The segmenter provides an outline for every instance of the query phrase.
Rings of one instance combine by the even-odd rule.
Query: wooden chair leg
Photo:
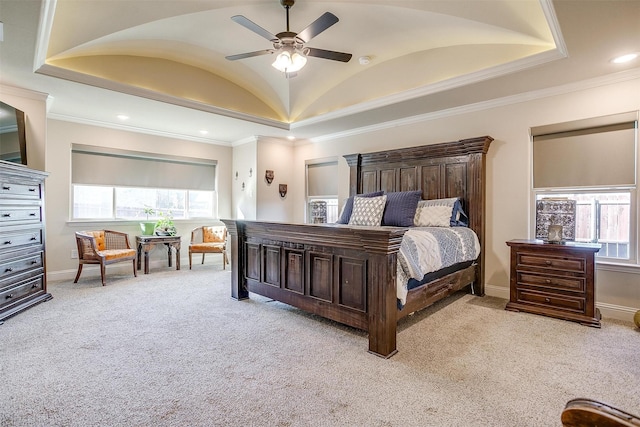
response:
[[[84,265],[80,263],[78,266],[78,269],[77,274],[75,278],[74,283],[77,283],[81,274],[83,266]]]
[[[105,266],[104,264],[100,264],[101,275],[102,285],[103,286],[105,286]]]
[[[137,276],[136,259],[133,259],[132,261],[133,265],[133,269],[134,277],[138,277]]]
[[[192,254],[193,253],[189,252],[189,268],[191,271],[192,267]]]
[[[228,262],[227,255],[226,251],[223,251],[223,270],[226,270],[226,266]]]
[[[204,264],[205,257],[205,253],[203,253],[202,256],[202,264]]]

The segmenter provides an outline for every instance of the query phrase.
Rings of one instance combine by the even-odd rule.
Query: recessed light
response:
[[[121,120],[125,120],[129,119],[129,116],[123,114],[119,114],[118,116],[117,114],[117,118]]]
[[[371,57],[367,56],[362,56],[358,58],[360,65],[366,65],[370,63],[371,61]]]
[[[637,58],[638,57],[638,53],[629,53],[631,54],[627,54],[614,58],[611,62],[618,64],[623,63],[629,62]]]
[[[287,139],[292,141],[295,140],[295,136],[291,135],[290,135],[286,137],[288,138]]]

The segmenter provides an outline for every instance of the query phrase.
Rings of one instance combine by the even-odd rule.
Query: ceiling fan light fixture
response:
[[[302,69],[306,64],[307,60],[306,55],[302,52],[296,49],[283,48],[281,52],[277,54],[276,59],[273,63],[272,66],[278,70],[285,73],[291,73],[296,72]]]

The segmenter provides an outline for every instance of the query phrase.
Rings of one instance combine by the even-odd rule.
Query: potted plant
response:
[[[149,221],[149,216],[155,214],[155,210],[152,207],[145,205],[143,211],[146,216],[146,221],[140,223],[140,227],[143,235],[153,235],[155,230],[156,225],[156,221]]]
[[[173,221],[173,217],[171,212],[166,213],[159,211],[160,218],[155,224],[155,234],[157,235],[172,236],[176,235],[177,232]]]

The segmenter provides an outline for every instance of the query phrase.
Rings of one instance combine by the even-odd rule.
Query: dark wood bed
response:
[[[403,309],[398,308],[396,292],[396,259],[406,227],[353,227],[335,224],[305,224],[236,220],[223,220],[229,231],[232,275],[231,297],[238,300],[247,299],[250,292],[265,296],[315,314],[369,332],[369,352],[385,358],[396,354],[396,333],[398,320],[411,313],[424,308],[467,286],[477,295],[484,296],[485,185],[486,154],[493,138],[485,136],[457,141],[378,152],[344,156],[350,168],[350,195],[383,190],[387,192],[421,190],[425,199],[459,197],[469,218],[469,226],[478,234],[482,253],[472,265],[410,290]]]

